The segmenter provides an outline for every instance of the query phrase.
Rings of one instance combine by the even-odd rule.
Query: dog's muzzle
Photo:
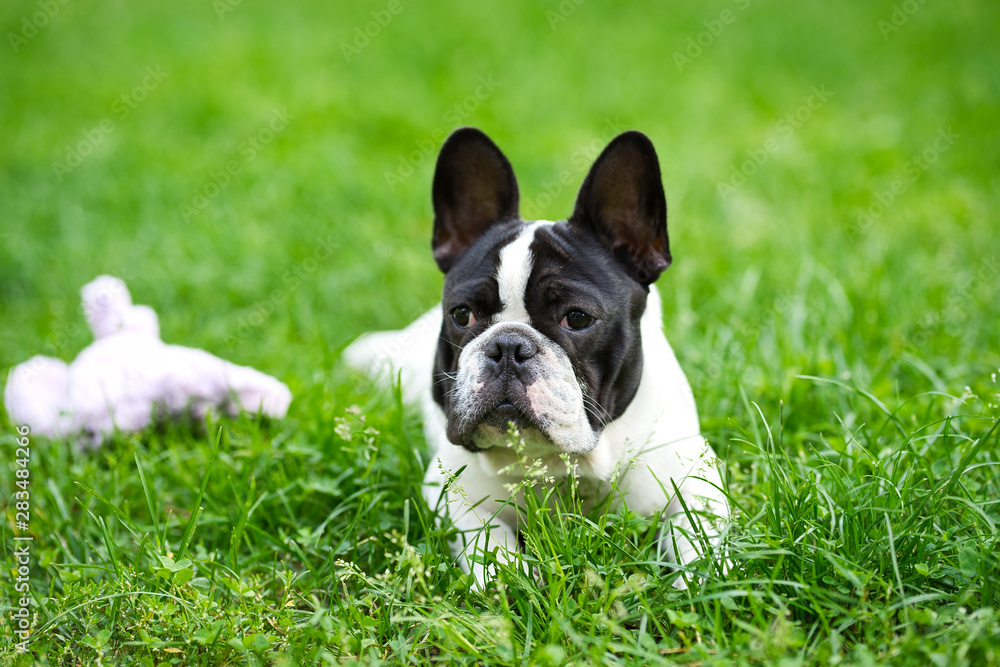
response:
[[[532,327],[519,323],[499,323],[491,327],[464,348],[459,357],[459,367],[448,419],[448,436],[451,441],[473,451],[477,451],[505,443],[507,429],[512,424],[533,439],[547,441],[555,449],[582,454],[596,446],[597,438],[590,425],[584,406],[583,393],[570,360],[563,349]]]

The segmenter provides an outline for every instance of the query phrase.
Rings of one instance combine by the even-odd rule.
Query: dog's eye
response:
[[[560,326],[573,330],[582,330],[590,327],[595,321],[594,317],[582,311],[575,310],[570,312],[560,321]]]
[[[477,320],[471,310],[465,306],[457,306],[451,309],[450,313],[453,320],[456,325],[462,328],[466,328],[473,325]]]

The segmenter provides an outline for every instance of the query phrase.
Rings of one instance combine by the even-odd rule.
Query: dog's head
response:
[[[446,275],[443,293],[443,319],[434,371],[434,397],[446,414],[448,439],[474,452],[504,443],[509,423],[514,423],[527,440],[558,451],[584,455],[596,446],[604,425],[620,416],[636,394],[643,368],[640,320],[645,309],[649,286],[671,264],[666,225],[666,205],[656,153],[648,137],[634,130],[617,136],[596,160],[581,188],[571,218],[563,222],[527,221],[520,219],[518,187],[510,162],[487,136],[473,127],[455,131],[442,146],[433,182],[434,230],[432,245],[436,262]]]

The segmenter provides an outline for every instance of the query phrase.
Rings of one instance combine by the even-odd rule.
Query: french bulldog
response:
[[[653,283],[672,262],[667,235],[665,198],[656,151],[648,137],[634,130],[618,135],[596,159],[579,192],[572,215],[566,221],[524,220],[519,216],[519,189],[511,163],[489,137],[475,128],[461,128],[449,136],[441,148],[432,185],[434,216],[432,250],[444,278],[442,302],[403,330],[364,334],[342,353],[346,363],[388,383],[399,380],[405,398],[422,406],[425,434],[433,456],[422,487],[430,507],[447,507],[462,537],[451,544],[458,563],[482,584],[491,573],[484,558],[470,558],[477,551],[495,551],[497,561],[508,562],[518,548],[518,509],[527,467],[544,470],[543,485],[573,474],[593,492],[590,501],[611,496],[613,506],[625,502],[630,511],[667,518],[659,538],[663,562],[679,567],[699,557],[718,537],[729,513],[718,460],[701,433],[692,390],[664,335],[660,297]]]

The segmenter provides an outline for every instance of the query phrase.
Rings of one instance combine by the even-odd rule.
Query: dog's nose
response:
[[[538,353],[538,347],[529,337],[516,333],[509,332],[496,335],[485,347],[484,352],[485,356],[496,364],[502,370],[506,367],[511,370],[516,369]]]

